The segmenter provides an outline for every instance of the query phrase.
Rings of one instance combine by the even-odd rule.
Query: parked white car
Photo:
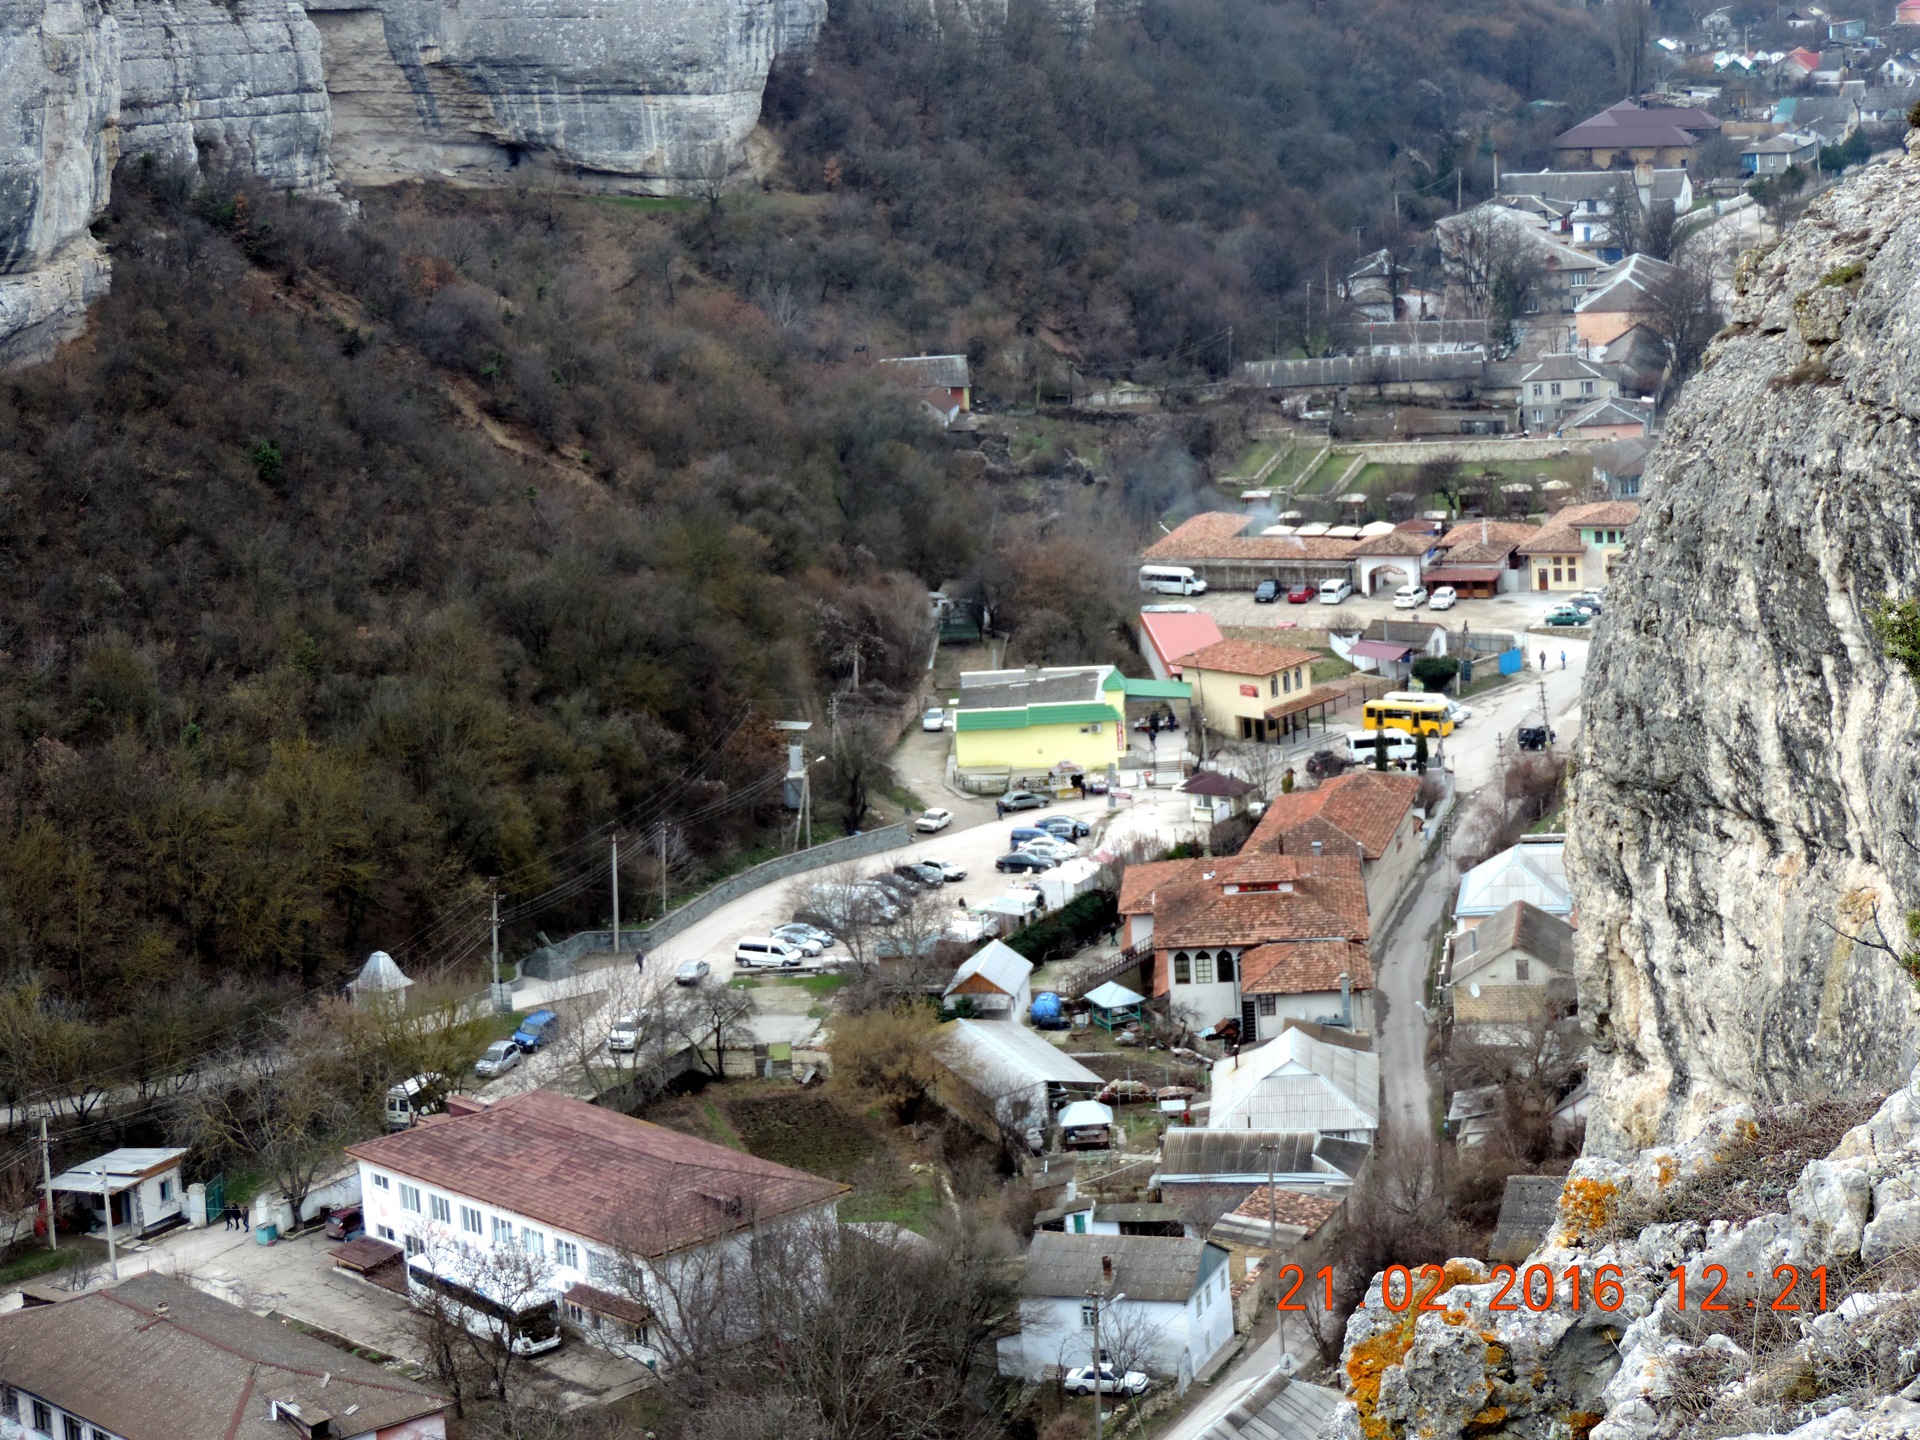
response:
[[[1078,856],[1078,847],[1074,843],[1056,838],[1049,837],[1027,841],[1018,848],[1022,851],[1043,856],[1058,861],[1062,861]]]
[[[1458,598],[1456,590],[1450,586],[1441,586],[1434,590],[1428,598],[1427,604],[1430,611],[1448,610],[1454,607]]]
[[[945,710],[941,707],[931,707],[922,714],[921,724],[923,732],[939,732],[945,728]]]
[[[1394,596],[1393,605],[1395,609],[1416,609],[1428,600],[1428,592],[1423,585],[1407,585],[1397,589]]]
[[[1097,1389],[1103,1394],[1123,1393],[1137,1396],[1145,1393],[1150,1383],[1149,1378],[1142,1372],[1131,1370],[1122,1372],[1110,1364],[1103,1364],[1096,1369],[1092,1365],[1069,1370],[1064,1377],[1064,1387],[1068,1393],[1083,1396],[1090,1395]]]
[[[1354,593],[1351,583],[1344,579],[1332,579],[1321,582],[1317,600],[1324,605],[1338,605]]]
[[[636,1048],[641,1022],[639,1014],[628,1013],[619,1017],[612,1023],[607,1044],[608,1051],[618,1053],[632,1053]]]
[[[949,827],[953,818],[951,811],[939,808],[926,809],[915,821],[915,830],[922,833],[935,833]]]
[[[968,872],[964,867],[947,860],[934,860],[927,862],[940,868],[946,883],[953,883],[966,879]]]

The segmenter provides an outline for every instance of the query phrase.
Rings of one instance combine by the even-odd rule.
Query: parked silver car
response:
[[[522,1051],[513,1041],[502,1039],[490,1044],[474,1066],[475,1074],[490,1078],[504,1074],[518,1066],[522,1058]]]

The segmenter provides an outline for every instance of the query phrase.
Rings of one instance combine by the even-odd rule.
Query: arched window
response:
[[[1173,957],[1173,983],[1191,983],[1192,979],[1190,956],[1184,951],[1177,951]]]
[[[1234,978],[1234,967],[1235,961],[1232,952],[1223,950],[1218,953],[1216,964],[1216,971],[1217,979],[1222,982],[1231,982]]]

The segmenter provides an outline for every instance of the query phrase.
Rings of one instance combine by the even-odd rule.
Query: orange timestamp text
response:
[[[1506,1264],[1494,1266],[1487,1282],[1499,1286],[1487,1309],[1498,1312],[1545,1311],[1559,1303],[1576,1312],[1588,1306],[1607,1313],[1618,1310],[1626,1301],[1626,1273],[1620,1265],[1602,1264],[1590,1272],[1577,1263],[1557,1272],[1544,1265],[1530,1265],[1521,1270]],[[1382,1302],[1391,1312],[1445,1312],[1450,1308],[1440,1297],[1455,1284],[1438,1264],[1416,1266],[1392,1265],[1382,1275]],[[1764,1307],[1777,1312],[1797,1312],[1809,1308],[1823,1312],[1829,1308],[1827,1267],[1814,1267],[1803,1274],[1797,1266],[1781,1263],[1770,1276],[1774,1293]],[[1761,1299],[1749,1299],[1743,1307],[1719,1298],[1732,1278],[1724,1266],[1707,1265],[1690,1291],[1687,1267],[1675,1267],[1668,1275],[1676,1284],[1675,1307],[1684,1313],[1691,1297],[1696,1311],[1706,1313],[1761,1308]],[[1285,1291],[1280,1310],[1301,1310],[1301,1305],[1283,1303],[1296,1295],[1305,1278],[1299,1266],[1287,1266],[1279,1273],[1283,1291],[1290,1271],[1294,1273],[1294,1288]],[[1318,1275],[1331,1302],[1333,1272],[1326,1266]],[[1799,1293],[1803,1279],[1811,1286],[1810,1305],[1803,1307]]]

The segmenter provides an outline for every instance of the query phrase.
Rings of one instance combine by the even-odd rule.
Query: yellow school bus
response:
[[[1391,692],[1379,698],[1367,701],[1363,708],[1362,728],[1366,730],[1397,729],[1410,734],[1424,733],[1430,736],[1444,736],[1452,733],[1455,723],[1451,716],[1452,705],[1444,695],[1413,692]]]

